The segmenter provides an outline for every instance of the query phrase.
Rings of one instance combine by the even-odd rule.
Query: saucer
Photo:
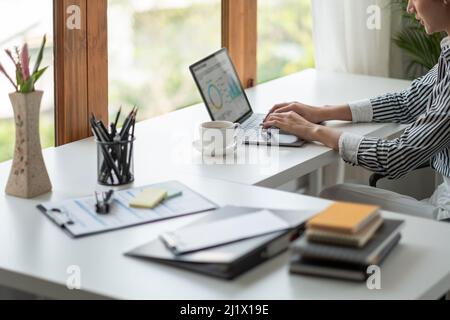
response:
[[[218,156],[223,156],[231,154],[234,154],[237,149],[238,144],[237,141],[223,149],[215,150],[214,151],[212,147],[204,146],[202,149],[202,143],[200,140],[196,140],[193,142],[193,146],[196,150],[204,155],[213,157]]]

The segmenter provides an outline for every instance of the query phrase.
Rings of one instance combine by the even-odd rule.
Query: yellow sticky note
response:
[[[140,208],[153,208],[157,206],[159,204],[165,199],[167,195],[167,191],[162,189],[146,189],[137,195],[134,199],[130,200],[129,204],[131,207]]]

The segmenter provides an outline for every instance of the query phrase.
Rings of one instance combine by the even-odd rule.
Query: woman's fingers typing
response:
[[[278,109],[284,108],[290,105],[294,104],[294,102],[284,102],[286,103],[282,103],[274,105],[270,110],[266,116],[264,120],[265,121],[266,121],[269,115],[278,111],[276,110],[280,110]]]

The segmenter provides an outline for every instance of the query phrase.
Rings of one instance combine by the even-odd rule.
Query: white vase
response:
[[[11,170],[8,182],[6,188],[6,194],[22,198],[32,198],[51,191],[52,187],[44,161],[41,147],[39,129],[39,120],[40,108],[43,92],[41,91],[34,92],[25,94],[21,93],[13,93],[9,95],[13,107],[16,133],[14,156]]]

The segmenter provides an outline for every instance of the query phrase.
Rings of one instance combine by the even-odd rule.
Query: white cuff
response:
[[[373,118],[373,108],[371,103],[370,100],[366,99],[366,100],[355,101],[350,103],[349,104],[352,115],[352,121],[355,122],[372,122]]]
[[[354,164],[358,164],[357,161],[357,155],[361,141],[364,140],[362,136],[349,133],[343,133],[340,138],[339,141],[339,152],[344,161],[349,162]]]

